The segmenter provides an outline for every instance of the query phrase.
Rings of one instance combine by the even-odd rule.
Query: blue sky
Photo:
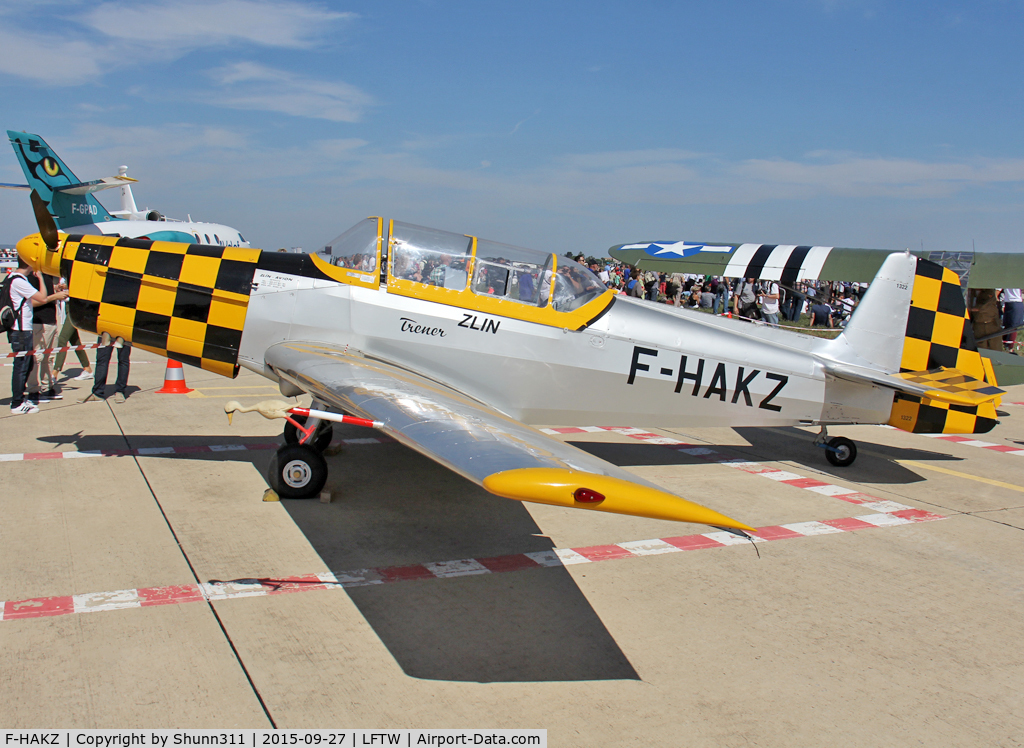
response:
[[[262,2],[258,0],[167,0],[163,2],[0,2],[0,102],[4,128],[41,134],[82,180],[111,175],[122,162],[137,179],[136,202],[176,217],[224,222],[237,228],[258,247],[317,247],[367,215],[380,215],[541,249],[599,254],[613,244],[650,238],[957,250],[1018,251],[1024,248],[1024,4],[1019,0],[952,2],[766,0],[746,3],[490,2]],[[0,240],[13,240],[35,229],[25,193],[0,191]],[[0,159],[0,182],[24,181],[11,151]]]

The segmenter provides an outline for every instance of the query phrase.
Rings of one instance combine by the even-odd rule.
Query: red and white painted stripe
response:
[[[39,354],[48,354],[60,352],[80,351],[89,350],[107,347],[114,347],[114,343],[104,344],[96,343],[98,344],[83,344],[75,346],[69,346],[41,349],[35,349],[24,351],[10,353],[2,356],[4,358],[14,358],[32,356]]]
[[[152,364],[152,361],[144,360],[133,360],[131,361],[131,365],[134,366],[138,364]],[[0,367],[10,367],[14,365],[14,363],[0,363]],[[69,368],[80,368],[77,366],[72,366]],[[90,380],[78,380],[81,381],[92,381]]]
[[[1024,448],[1016,447],[1003,444],[997,444],[980,440],[974,439],[968,436],[937,434],[920,434],[918,435],[944,441],[956,443],[965,446],[977,447],[1003,453],[1024,456]]]
[[[981,448],[1003,453],[1024,456],[1024,448],[1002,444],[998,444],[972,438],[972,436],[923,433],[920,433],[916,436],[926,437],[959,444],[963,446],[968,446]],[[882,424],[880,428],[894,429],[894,427]],[[1016,405],[1016,403],[1008,403],[1011,405]]]
[[[58,459],[68,459],[98,457],[178,455],[215,452],[276,450],[282,446],[279,442],[246,445],[236,444],[201,445],[176,447],[151,447],[134,449],[54,452],[0,454],[0,462]],[[335,440],[338,442],[349,445],[388,443],[393,441],[389,436],[354,438]]]
[[[544,433],[561,435],[577,433],[591,433],[611,431],[651,444],[658,444],[702,459],[763,477],[787,485],[808,490],[826,496],[866,507],[875,511],[899,517],[902,512],[923,512],[908,506],[812,478],[766,466],[760,463],[727,456],[708,447],[687,443],[671,437],[661,436],[636,428],[610,427],[571,428],[542,429]],[[924,511],[930,520],[936,516]]]
[[[509,572],[548,567],[557,567],[746,544],[750,541],[727,532],[719,531],[696,535],[624,542],[580,548],[557,549],[495,557],[462,559],[413,565],[319,573],[278,579],[245,579],[161,587],[144,588],[0,602],[0,620],[4,621],[196,602],[214,601],[316,590],[327,590],[402,582]],[[795,523],[759,528],[755,543],[847,532],[945,519],[940,515],[909,508],[854,517]]]

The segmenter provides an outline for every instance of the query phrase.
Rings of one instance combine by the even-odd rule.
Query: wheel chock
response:
[[[280,498],[276,492],[272,488],[268,488],[263,495],[262,501],[267,502],[276,502],[280,501]]]
[[[319,497],[320,503],[327,504],[331,503],[332,499],[331,493],[325,490],[320,493]]]

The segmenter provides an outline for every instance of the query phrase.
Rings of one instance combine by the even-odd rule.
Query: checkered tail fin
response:
[[[986,433],[996,425],[997,383],[990,363],[978,353],[958,276],[953,271],[923,258],[917,258],[911,299],[898,377],[932,388],[939,399],[896,392],[888,424],[900,429],[917,433]]]

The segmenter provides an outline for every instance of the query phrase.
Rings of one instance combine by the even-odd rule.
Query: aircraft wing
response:
[[[753,278],[777,281],[785,285],[807,280],[870,282],[892,250],[801,245],[737,244],[674,241],[645,242],[614,245],[608,252],[613,258],[642,269],[673,273],[688,273],[737,278]],[[1004,252],[958,252],[911,250],[911,254],[936,262],[957,272],[970,288],[1024,287],[1024,259],[1020,254]]]
[[[753,529],[715,511],[675,496],[623,469],[548,436],[438,382],[380,360],[365,356],[350,348],[313,343],[284,342],[267,350],[266,362],[281,379],[291,383],[318,399],[347,413],[383,423],[382,432],[496,494],[512,499],[745,530]]]

